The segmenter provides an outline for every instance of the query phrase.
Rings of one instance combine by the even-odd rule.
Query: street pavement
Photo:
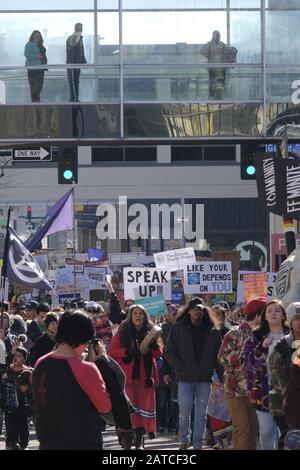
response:
[[[145,443],[145,450],[156,450],[173,451],[179,448],[179,444],[177,440],[178,436],[171,434],[157,434],[156,439],[150,440],[146,434]],[[105,450],[122,450],[119,444],[114,428],[108,426],[108,430],[103,433],[104,445]],[[38,450],[38,443],[34,430],[30,430],[30,441],[28,449],[33,450]],[[5,437],[2,435],[0,438],[0,450],[5,450]]]

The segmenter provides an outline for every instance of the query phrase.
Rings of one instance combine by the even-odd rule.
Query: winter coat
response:
[[[71,36],[69,36],[66,42],[66,63],[69,64],[83,64],[87,63],[84,53],[83,37],[81,36],[79,41],[77,41],[77,36],[74,32]]]
[[[250,401],[258,411],[269,411],[269,390],[268,377],[267,364],[268,348],[264,348],[261,341],[259,341],[253,334],[245,343],[243,352],[245,359],[245,366],[247,382],[248,396]]]
[[[41,52],[36,42],[31,42],[29,41],[25,46],[24,55],[26,58],[25,66],[33,65],[35,66],[42,65],[41,54]]]
[[[247,397],[247,383],[244,363],[243,348],[245,343],[252,334],[252,329],[246,322],[238,327],[232,329],[224,336],[218,356],[219,361],[222,366],[224,366],[224,378],[225,392],[227,397]]]
[[[197,383],[204,382],[211,383],[215,369],[218,369],[217,355],[221,344],[221,336],[219,331],[213,328],[208,327],[200,333],[203,343],[200,357],[197,357],[197,353],[194,341],[192,326],[189,320],[186,318],[175,323],[171,329],[168,338],[164,356],[175,371],[175,376],[178,381]]]
[[[288,383],[292,366],[292,354],[296,349],[291,346],[294,340],[293,335],[290,333],[277,343],[270,357],[269,362],[271,374],[271,380],[272,388],[269,395],[269,411],[274,416],[284,416],[284,410],[283,401],[286,395]]]
[[[293,365],[291,371],[288,385],[286,395],[285,420],[289,427],[296,429],[300,429],[300,359],[298,359],[296,364]]]
[[[127,354],[128,352],[124,346],[121,342],[120,337],[120,331],[118,331],[115,336],[113,336],[111,344],[109,351],[109,355],[120,365],[126,376],[126,384],[130,386],[133,382],[132,378],[134,366],[134,358],[129,363],[127,360],[128,356]],[[158,383],[158,372],[157,368],[156,359],[162,356],[162,349],[160,346],[156,349],[152,350],[152,374],[151,378],[155,381],[154,382],[155,387]],[[140,362],[140,380],[141,385],[145,385],[147,377],[144,362],[142,359]]]

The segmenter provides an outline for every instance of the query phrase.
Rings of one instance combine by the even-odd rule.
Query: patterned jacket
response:
[[[290,333],[277,343],[270,357],[269,361],[271,376],[272,389],[269,395],[269,411],[274,416],[284,416],[284,405],[283,401],[286,395],[288,383],[292,367],[292,355],[296,348],[291,347],[294,340],[293,335]]]
[[[246,322],[241,325],[230,330],[224,337],[218,356],[219,363],[224,366],[224,380],[225,392],[227,397],[247,397],[247,383],[244,363],[243,348],[245,343],[252,334],[252,329]]]
[[[269,390],[268,379],[267,364],[268,348],[264,348],[261,341],[258,340],[254,334],[245,343],[243,352],[245,359],[245,366],[249,399],[258,411],[269,411]]]

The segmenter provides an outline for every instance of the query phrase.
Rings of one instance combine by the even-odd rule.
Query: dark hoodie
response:
[[[217,358],[222,339],[220,332],[214,328],[210,322],[204,322],[199,326],[192,325],[189,315],[184,315],[184,317],[178,319],[170,332],[167,342],[164,357],[175,370],[175,376],[178,381],[197,383],[204,382],[211,383],[214,371],[219,369]]]

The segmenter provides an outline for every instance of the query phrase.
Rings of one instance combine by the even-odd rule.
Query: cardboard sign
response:
[[[236,304],[240,304],[245,302],[244,293],[244,275],[247,274],[261,274],[261,272],[249,271],[239,271],[238,274],[237,295]],[[276,273],[274,272],[268,272],[267,275],[267,294],[268,300],[271,300],[272,298],[276,277]]]
[[[184,292],[187,294],[198,294],[204,293],[211,294],[232,293],[232,269],[231,262],[206,261],[187,265],[184,269]]]
[[[260,296],[267,296],[267,273],[261,273],[249,274],[249,273],[244,275],[244,296],[245,302],[247,302],[255,297]]]
[[[153,254],[157,269],[158,268],[168,269],[170,271],[177,271],[184,268],[184,266],[191,263],[195,263],[196,261],[194,250],[192,247],[182,248],[184,249],[171,250],[159,253],[155,253]]]
[[[158,317],[167,315],[168,313],[164,297],[161,295],[157,295],[159,296],[148,297],[144,298],[136,299],[136,303],[144,306],[144,307],[149,315],[152,316]]]
[[[95,289],[105,288],[106,283],[106,279],[105,277],[107,272],[105,267],[84,266],[84,275],[88,277],[89,283],[89,288],[90,290]]]
[[[132,265],[135,261],[137,256],[140,255],[146,255],[146,253],[144,252],[136,252],[134,253],[113,253],[109,254],[109,265]]]
[[[125,299],[134,299],[144,297],[152,297],[157,294],[157,287],[162,286],[164,299],[169,300],[171,297],[171,272],[165,269],[147,268],[124,268],[123,276],[124,278],[124,285]]]

